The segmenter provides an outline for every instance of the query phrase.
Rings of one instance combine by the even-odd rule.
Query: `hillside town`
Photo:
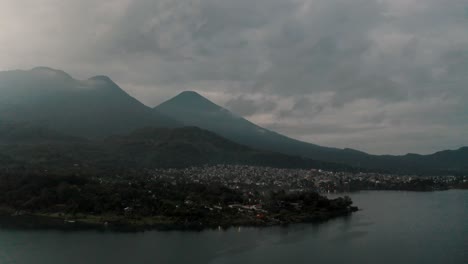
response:
[[[194,167],[182,169],[160,169],[152,170],[149,174],[150,180],[156,181],[164,179],[169,180],[174,184],[181,182],[193,182],[203,184],[218,184],[232,189],[250,191],[282,190],[293,191],[315,191],[321,193],[336,193],[357,191],[364,190],[397,190],[420,191],[430,191],[443,190],[455,188],[466,188],[468,184],[468,176],[453,176],[449,175],[439,176],[429,176],[399,175],[376,173],[364,173],[336,172],[312,169],[307,170],[303,169],[285,169],[237,165],[215,165],[217,166]]]
[[[437,191],[458,188],[468,188],[468,176],[444,176],[426,177],[410,175],[396,175],[373,173],[336,172],[314,169],[285,169],[240,165],[216,165],[173,169],[157,169],[112,171],[81,174],[85,171],[80,167],[65,173],[42,171],[18,173],[4,172],[0,177],[0,215],[37,217],[60,220],[67,226],[71,223],[80,223],[101,227],[127,227],[139,229],[187,229],[226,228],[232,226],[264,226],[323,221],[337,217],[348,215],[358,210],[349,196],[327,196],[328,193],[341,193],[368,190]]]

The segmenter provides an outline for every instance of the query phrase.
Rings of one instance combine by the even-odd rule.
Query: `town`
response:
[[[149,180],[156,181],[164,179],[169,180],[174,184],[187,181],[204,184],[219,184],[231,189],[249,191],[286,190],[290,192],[299,191],[314,191],[320,193],[337,193],[367,190],[397,190],[420,191],[430,191],[443,190],[455,188],[466,188],[468,183],[468,176],[428,176],[400,175],[376,173],[366,173],[336,172],[313,169],[284,169],[265,167],[261,167],[238,165],[217,165],[215,166],[194,167],[182,169],[159,169],[151,170],[147,176]]]
[[[411,175],[396,175],[365,172],[337,172],[314,169],[285,169],[239,165],[214,165],[209,166],[169,169],[150,169],[103,171],[93,172],[80,167],[64,172],[34,171],[19,173],[4,172],[0,178],[0,215],[19,216],[25,215],[59,219],[68,226],[72,223],[85,223],[94,226],[102,226],[167,229],[185,229],[226,228],[232,226],[264,226],[323,221],[337,217],[349,215],[359,209],[345,193],[366,190],[430,191],[439,191],[458,188],[468,188],[468,176],[439,176],[427,177]],[[326,197],[330,193],[342,193],[342,197],[333,196]]]

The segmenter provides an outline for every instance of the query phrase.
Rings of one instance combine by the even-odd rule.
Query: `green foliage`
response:
[[[269,225],[323,220],[352,212],[350,198],[330,200],[313,192],[291,193],[283,191],[276,191],[265,195],[255,192],[249,197],[264,204],[263,209],[252,209],[245,199],[244,191],[225,187],[217,184],[201,184],[180,179],[175,183],[167,179],[151,180],[151,176],[141,171],[118,171],[119,175],[108,175],[104,172],[97,175],[78,176],[71,174],[65,174],[28,172],[0,173],[0,214],[27,214],[79,219],[101,224],[110,221],[118,221],[125,224],[134,224],[137,220],[141,224],[150,224],[162,220],[174,227],[193,227],[197,228],[236,225]]]
[[[23,135],[35,135],[36,127],[29,127],[21,125],[10,125],[0,130],[0,143],[2,133],[9,136],[0,145],[0,164],[4,163],[3,168],[9,168],[13,169],[21,167],[38,170],[73,171],[77,173],[87,173],[96,169],[105,170],[112,170],[122,168],[177,168],[215,164],[234,164],[255,165],[288,168],[317,168],[339,170],[349,169],[347,167],[335,164],[324,163],[277,153],[256,150],[234,143],[211,132],[194,127],[189,127],[172,129],[164,128],[144,128],[125,136],[115,136],[102,140],[86,140],[73,137],[68,137],[53,131],[42,129],[39,138]]]

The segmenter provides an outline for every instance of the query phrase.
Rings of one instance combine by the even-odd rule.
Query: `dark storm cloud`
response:
[[[467,4],[465,0],[235,0],[112,0],[94,1],[24,0],[20,1],[4,0],[0,13],[0,69],[29,68],[40,65],[63,69],[79,79],[99,74],[108,75],[132,95],[150,105],[155,105],[183,90],[197,90],[216,102],[262,125],[301,139],[331,146],[359,148],[378,153],[428,152],[467,144],[468,108],[465,103],[468,98],[468,33]]]

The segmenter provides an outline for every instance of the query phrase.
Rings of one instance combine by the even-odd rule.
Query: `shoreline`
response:
[[[178,219],[171,219],[167,217],[158,216],[145,218],[133,218],[118,216],[78,215],[74,217],[70,215],[65,215],[59,216],[58,213],[51,214],[37,213],[10,214],[0,213],[0,228],[4,228],[20,230],[48,230],[69,231],[92,230],[101,231],[124,232],[166,231],[192,231],[197,232],[207,230],[227,230],[231,228],[247,227],[264,228],[278,226],[288,226],[298,224],[319,224],[334,219],[350,216],[361,209],[352,205],[350,208],[340,210],[325,212],[316,212],[313,214],[304,215],[299,214],[290,216],[287,221],[280,221],[272,219],[266,221],[262,220],[234,219],[229,222],[207,222],[205,223],[196,221],[183,223]]]
[[[79,213],[74,215],[57,212],[53,213],[47,213],[18,211],[12,208],[4,207],[0,207],[0,228],[4,228],[18,230],[43,230],[74,231],[89,230],[119,232],[171,231],[191,231],[196,232],[208,230],[226,230],[233,228],[245,227],[264,228],[281,226],[285,227],[298,224],[318,224],[326,222],[330,220],[352,216],[356,212],[363,210],[356,206],[347,206],[349,207],[334,210],[310,211],[305,213],[296,212],[288,214],[287,220],[280,221],[273,219],[264,220],[241,218],[231,218],[230,221],[214,222],[207,218],[203,219],[201,224],[200,221],[184,222],[177,218],[165,216],[137,217],[133,217],[118,215],[96,215]],[[364,190],[354,191],[350,193],[367,192],[393,192],[397,191],[406,192],[426,193],[433,192],[442,192],[454,190],[466,191],[468,189],[462,188],[451,188],[444,190],[423,191],[405,190]],[[329,193],[329,195],[338,195],[347,193]]]

